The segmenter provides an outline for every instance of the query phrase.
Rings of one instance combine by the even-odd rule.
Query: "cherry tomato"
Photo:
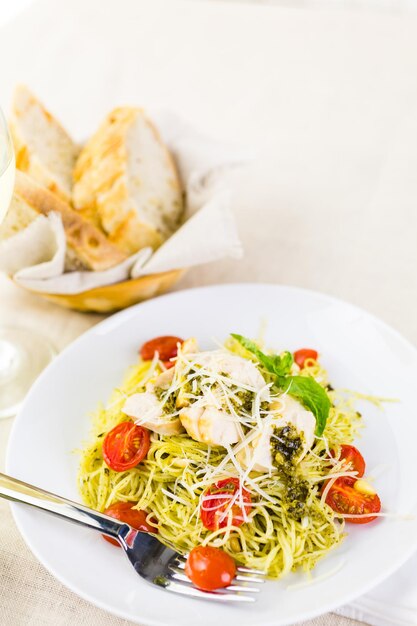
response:
[[[227,526],[230,513],[232,516],[232,525],[239,526],[244,523],[245,519],[244,513],[248,514],[251,509],[251,495],[245,488],[241,488],[239,479],[235,478],[228,478],[216,482],[211,485],[204,494],[200,515],[202,522],[207,529],[214,530]],[[236,493],[241,491],[231,507],[230,504]],[[241,503],[242,499],[244,504],[242,509]]]
[[[343,515],[347,514],[352,515],[364,515],[364,517],[352,518],[345,518],[346,522],[357,524],[363,524],[368,523],[376,519],[376,516],[365,516],[365,514],[374,513],[378,513],[381,508],[381,503],[377,494],[369,495],[360,492],[354,488],[355,479],[348,480],[341,478],[336,480],[330,489],[326,498],[326,502],[334,511]]]
[[[132,422],[127,421],[119,424],[106,434],[103,443],[103,456],[106,463],[111,469],[120,472],[128,470],[139,464],[147,455],[150,445],[150,438],[148,430]]]
[[[170,359],[177,357],[178,343],[182,345],[183,341],[181,338],[174,336],[161,336],[152,339],[143,344],[140,350],[140,355],[143,360],[152,360],[156,352],[158,352],[159,359],[165,362],[167,361],[171,363]],[[168,367],[166,363],[164,363],[166,367]]]
[[[195,586],[203,590],[208,591],[226,587],[230,585],[236,573],[236,566],[234,561],[227,553],[220,549],[208,546],[198,546],[191,550],[186,563],[185,572]]]
[[[128,524],[133,528],[140,531],[147,532],[157,533],[158,529],[147,522],[147,514],[145,511],[132,508],[134,504],[130,502],[117,502],[105,510],[104,513],[109,516]],[[104,539],[113,545],[120,547],[118,541],[108,536],[103,535]]]
[[[318,351],[311,349],[304,348],[306,349],[300,349],[294,352],[294,360],[297,365],[302,369],[303,369],[306,360],[309,359],[317,360],[318,356]]]
[[[357,478],[360,478],[364,476],[365,470],[366,465],[363,457],[357,448],[351,445],[342,444],[341,446],[340,459],[345,461],[349,466],[348,470],[357,471]]]

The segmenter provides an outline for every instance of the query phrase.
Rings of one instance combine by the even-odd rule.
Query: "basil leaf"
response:
[[[290,376],[285,379],[285,389],[282,390],[300,401],[305,407],[312,412],[316,419],[316,424],[315,435],[321,436],[325,428],[329,413],[331,403],[324,388],[315,381],[315,379],[309,376]]]
[[[280,362],[275,364],[275,372],[278,376],[282,377],[286,376],[290,373],[293,362],[293,356],[289,351],[285,351],[282,356],[277,356],[273,358],[281,360]]]
[[[278,377],[284,377],[289,374],[293,360],[293,355],[289,352],[285,352],[282,356],[278,355],[267,355],[262,352],[255,343],[247,338],[237,334],[232,333],[231,336],[236,340],[247,350],[252,353],[267,370]]]
[[[325,428],[328,417],[331,404],[325,389],[310,376],[290,376],[291,366],[293,362],[293,355],[289,352],[285,352],[282,356],[278,355],[267,355],[262,352],[255,343],[247,338],[237,334],[232,333],[231,336],[242,345],[245,349],[253,354],[269,373],[275,374],[277,387],[283,392],[295,398],[306,408],[312,412],[316,419],[316,427],[315,432],[317,436],[321,436]]]

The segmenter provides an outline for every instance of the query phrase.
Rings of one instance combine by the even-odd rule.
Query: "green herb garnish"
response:
[[[285,352],[282,356],[278,355],[267,355],[262,352],[254,342],[240,335],[231,333],[231,336],[236,340],[247,350],[252,353],[267,370],[278,377],[286,377],[290,372],[293,361],[293,355],[289,352]]]
[[[291,352],[284,352],[283,355],[267,355],[262,352],[254,342],[238,334],[232,334],[230,335],[243,346],[247,350],[253,354],[268,372],[275,375],[275,384],[281,392],[287,393],[301,402],[303,406],[312,412],[316,419],[316,426],[315,435],[321,436],[325,428],[328,417],[331,404],[325,389],[310,376],[289,376],[293,359]]]
[[[324,388],[316,382],[316,380],[310,376],[287,376],[286,381],[287,387],[283,390],[293,397],[299,400],[304,406],[312,412],[316,419],[316,424],[315,435],[321,436],[325,428],[328,417],[331,404],[330,400]]]

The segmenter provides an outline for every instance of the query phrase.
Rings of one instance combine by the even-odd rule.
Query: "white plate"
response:
[[[311,346],[319,350],[334,385],[401,399],[400,403],[387,404],[384,413],[368,404],[362,407],[367,429],[360,444],[370,471],[384,463],[385,471],[375,480],[385,510],[404,514],[416,508],[415,472],[417,351],[400,336],[381,322],[355,307],[320,294],[287,287],[242,284],[210,287],[173,293],[133,307],[109,318],[86,333],[56,358],[35,384],[15,422],[8,451],[7,471],[12,475],[72,499],[79,499],[76,486],[77,456],[74,452],[88,435],[90,424],[88,413],[116,387],[128,366],[136,360],[138,347],[151,336],[167,334],[198,337],[203,347],[210,348],[213,338],[223,340],[231,331],[255,337],[263,321],[267,321],[266,344],[277,349]],[[199,626],[226,623],[230,626],[276,626],[293,623],[333,609],[364,593],[397,569],[417,548],[417,523],[413,520],[385,518],[367,526],[352,526],[342,546],[319,564],[313,575],[319,579],[312,584],[296,588],[287,587],[306,579],[299,573],[279,582],[268,582],[254,606],[225,606],[178,597],[143,583],[120,553],[96,534],[21,505],[13,505],[15,519],[28,545],[41,562],[64,584],[84,598],[113,613],[144,625],[166,625]]]

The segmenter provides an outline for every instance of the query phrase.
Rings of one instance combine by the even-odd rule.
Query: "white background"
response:
[[[396,12],[400,12],[410,10],[417,10],[417,0],[212,0],[234,3],[250,2],[259,4],[284,6],[293,7],[323,7],[378,10]],[[0,26],[5,23],[14,18],[18,13],[31,4],[35,0],[0,0]],[[71,1],[69,0],[56,0],[59,1]]]

